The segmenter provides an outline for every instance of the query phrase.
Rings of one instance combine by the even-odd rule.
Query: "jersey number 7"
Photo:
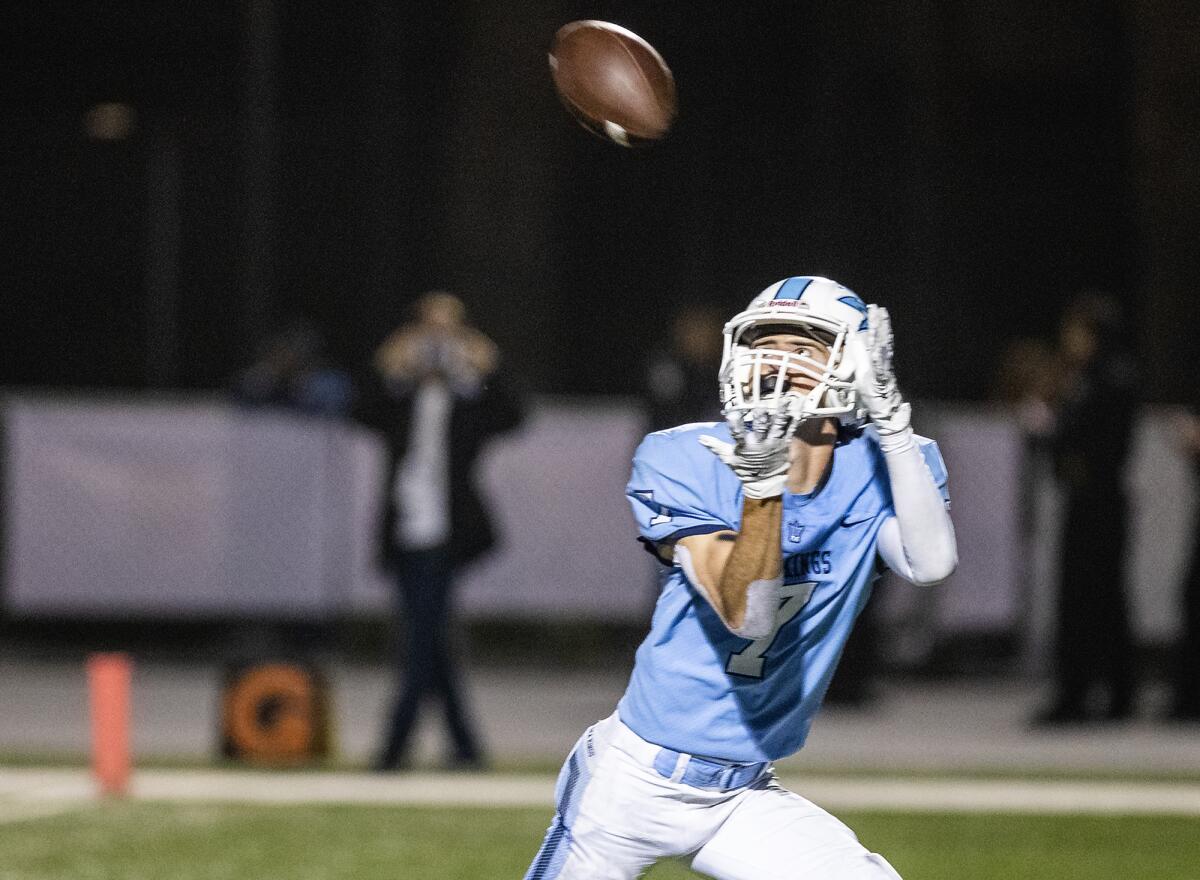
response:
[[[726,666],[726,673],[761,679],[766,655],[783,625],[796,616],[809,600],[817,584],[815,581],[793,584],[785,584],[780,589],[781,604],[777,612],[773,629],[765,636],[753,641],[739,652],[731,653]]]

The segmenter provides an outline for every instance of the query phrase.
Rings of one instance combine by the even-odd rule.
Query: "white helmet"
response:
[[[724,327],[724,350],[719,374],[721,401],[726,419],[748,421],[752,415],[788,415],[796,420],[832,417],[847,425],[861,425],[866,419],[854,387],[856,347],[849,345],[851,335],[866,329],[867,305],[849,289],[824,277],[796,276],[776,282],[759,293],[742,312],[734,316]],[[831,338],[828,362],[823,364],[800,353],[750,346],[761,327],[780,326],[794,327],[798,333],[816,330],[825,339]],[[817,383],[810,392],[793,391],[775,377],[790,373],[809,377]]]

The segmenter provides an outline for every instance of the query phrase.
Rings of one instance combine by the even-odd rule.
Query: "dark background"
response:
[[[914,396],[972,400],[987,397],[1003,344],[1017,335],[1050,335],[1063,301],[1082,286],[1113,288],[1129,303],[1155,400],[1176,400],[1190,394],[1200,200],[1200,5],[1182,0],[889,0],[885,3],[456,1],[287,3],[282,0],[35,3],[19,0],[5,12],[0,128],[2,208],[0,383],[11,385],[218,388],[281,320],[306,314],[326,330],[337,360],[358,367],[419,291],[437,286],[459,291],[537,390],[633,393],[641,374],[628,366],[659,344],[673,311],[707,301],[734,312],[764,285],[790,274],[827,274],[894,311],[901,379]],[[550,85],[545,54],[557,26],[576,18],[611,19],[642,34],[662,52],[676,75],[682,115],[668,139],[647,150],[625,151],[586,134],[560,107]],[[128,137],[111,141],[88,136],[84,116],[99,102],[128,102],[137,116]]]

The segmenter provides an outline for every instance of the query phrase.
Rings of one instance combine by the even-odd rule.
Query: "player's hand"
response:
[[[754,412],[749,430],[737,414],[727,420],[735,442],[729,443],[710,436],[701,435],[698,441],[729,466],[743,483],[743,490],[746,497],[757,499],[776,497],[783,495],[790,463],[790,442],[799,422],[788,411],[770,412],[764,409]]]
[[[908,429],[911,421],[911,407],[903,399],[898,389],[893,367],[893,337],[889,315],[885,308],[868,304],[867,329],[855,334],[857,364],[855,374],[855,385],[860,399],[879,434],[885,437],[901,433]]]

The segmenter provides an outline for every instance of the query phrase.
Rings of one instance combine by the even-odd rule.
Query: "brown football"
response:
[[[622,146],[635,146],[655,141],[666,135],[675,117],[677,108],[674,78],[660,54],[645,40],[625,28],[603,21],[573,21],[558,29],[549,53],[549,62],[556,90],[565,105],[586,128]]]

